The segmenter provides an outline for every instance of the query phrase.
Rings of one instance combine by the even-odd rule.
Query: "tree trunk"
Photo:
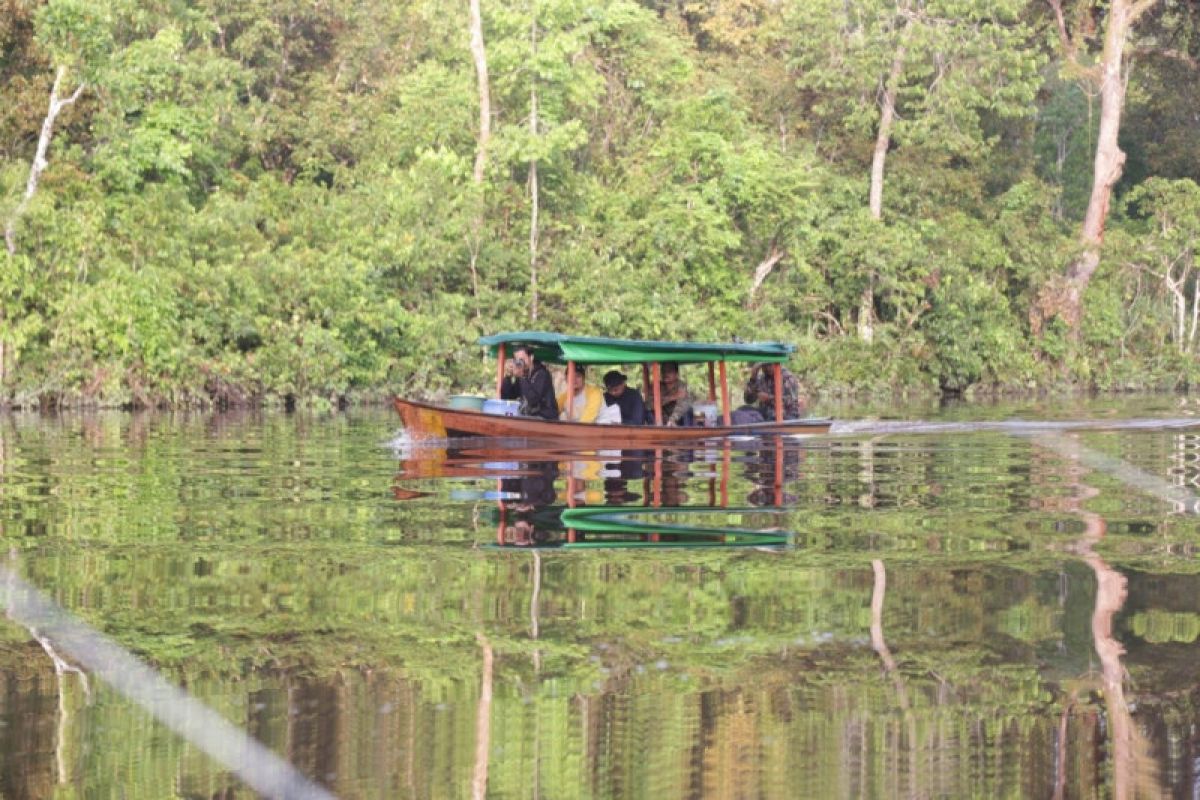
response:
[[[481,247],[484,222],[483,190],[488,150],[491,134],[490,88],[486,54],[483,36],[480,0],[469,0],[470,49],[473,57],[477,78],[479,106],[479,130],[473,176],[475,186],[477,206],[472,220],[469,247],[469,260],[473,295],[476,299],[476,318],[481,316],[478,304],[479,291],[478,260]]]
[[[48,165],[46,156],[53,134],[54,125],[57,117],[62,110],[76,101],[86,86],[82,81],[70,96],[60,99],[59,92],[67,68],[59,66],[51,90],[47,113],[42,125],[25,192],[21,200],[11,214],[5,226],[5,239],[8,252],[14,255],[16,251],[16,227],[20,219],[37,190],[41,174]]]
[[[1173,307],[1174,327],[1171,338],[1175,341],[1177,349],[1180,353],[1184,352],[1185,338],[1186,306],[1183,283],[1174,281],[1168,272],[1164,277],[1164,282],[1173,299]]]
[[[537,262],[538,238],[539,191],[538,176],[538,161],[534,157],[530,162],[529,180],[531,203],[529,242],[530,286],[531,295],[530,318],[532,322],[536,322],[538,317],[538,266]],[[535,69],[531,82],[529,123],[531,136],[536,139],[538,132],[538,99]],[[537,46],[537,19],[535,2],[531,20],[531,52],[532,60],[536,60]]]
[[[1107,14],[1104,44],[1098,69],[1092,74],[1100,94],[1100,119],[1094,162],[1093,183],[1081,234],[1082,251],[1066,269],[1064,290],[1055,307],[1043,310],[1060,314],[1068,325],[1072,338],[1078,340],[1082,315],[1082,297],[1099,263],[1103,237],[1113,189],[1122,175],[1126,154],[1120,149],[1118,140],[1125,95],[1127,75],[1123,74],[1124,52],[1130,32],[1137,19],[1158,0],[1111,0]],[[1060,12],[1061,4],[1053,0],[1050,5]],[[1074,45],[1068,45],[1068,56],[1074,49]]]
[[[869,208],[872,219],[878,221],[882,219],[884,175],[886,158],[890,143],[891,132],[895,118],[897,88],[903,73],[905,63],[908,37],[911,30],[911,21],[906,20],[899,34],[891,68],[883,87],[880,100],[881,112],[873,154],[870,175]],[[860,340],[870,343],[873,339],[874,327],[874,273],[869,271],[866,285],[860,297],[857,329]]]
[[[473,177],[476,185],[482,185],[486,168],[487,152],[491,134],[491,117],[489,79],[486,53],[483,36],[480,0],[470,0],[470,47],[474,62],[477,78],[479,102],[479,132]]]
[[[1200,281],[1193,281],[1193,293],[1192,300],[1191,319],[1187,342],[1182,352],[1188,353],[1193,352],[1197,331],[1198,324],[1200,324]],[[2,379],[3,372],[0,368],[0,379]]]
[[[886,156],[889,148],[891,130],[894,122],[897,87],[903,72],[906,53],[906,42],[910,23],[906,23],[901,33],[890,71],[881,96],[881,114],[873,154],[870,181],[869,207],[872,220],[882,220],[883,190]]]
[[[530,317],[532,322],[536,322],[538,318],[538,223],[539,201],[538,170],[538,162],[534,159],[530,164],[530,172],[529,176],[531,199],[531,213],[529,237],[530,287],[531,296]]]
[[[6,221],[4,234],[7,251],[11,256],[16,254],[16,230],[20,220],[37,191],[41,175],[48,165],[46,157],[53,135],[55,121],[62,110],[76,102],[86,87],[86,83],[81,82],[67,98],[60,98],[59,93],[67,68],[60,66],[57,70],[52,86],[46,115],[44,119],[23,196]],[[6,343],[0,338],[0,389],[4,386],[9,368]],[[3,311],[0,311],[0,322],[4,319]],[[4,395],[0,392],[0,403]]]

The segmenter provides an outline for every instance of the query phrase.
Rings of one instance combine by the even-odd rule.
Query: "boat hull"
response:
[[[813,435],[827,433],[832,422],[827,418],[808,418],[734,426],[682,427],[615,425],[602,425],[525,417],[495,415],[466,409],[455,409],[407,400],[397,397],[393,403],[409,435],[420,438],[445,438],[459,436],[498,437],[515,437],[554,442],[562,441],[579,442],[607,447],[652,446],[735,436]]]

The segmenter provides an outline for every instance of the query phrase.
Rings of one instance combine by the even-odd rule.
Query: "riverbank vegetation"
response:
[[[533,328],[641,338],[781,338],[800,346],[793,366],[814,392],[1173,388],[1196,380],[1200,179],[1200,10],[1180,0],[812,0],[803,3],[760,0],[467,0],[456,6],[424,0],[201,0],[185,4],[126,0],[4,0],[0,21],[0,216],[7,238],[0,279],[0,405],[334,403],[400,392],[421,396],[486,385],[491,370],[473,340],[495,330]]]

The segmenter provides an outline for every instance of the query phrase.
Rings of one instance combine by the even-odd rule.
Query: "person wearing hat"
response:
[[[620,409],[622,424],[633,425],[642,425],[648,423],[648,415],[644,400],[639,391],[626,385],[627,376],[617,370],[611,370],[604,375],[603,380],[605,387],[604,400],[607,406],[617,405]]]

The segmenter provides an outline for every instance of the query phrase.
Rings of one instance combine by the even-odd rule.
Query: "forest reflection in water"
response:
[[[1185,428],[1005,433],[863,434],[654,452],[574,452],[516,442],[470,442],[391,453],[379,445],[389,421],[367,414],[320,422],[285,416],[138,420],[127,417],[0,421],[0,534],[20,575],[337,795],[347,797],[1118,796],[1191,794],[1197,785],[1200,614],[1195,515],[1099,466],[1112,461],[1189,494],[1200,476],[1200,442]],[[152,720],[105,683],[56,669],[47,649],[12,616],[0,629],[0,795],[253,796],[240,778]]]

